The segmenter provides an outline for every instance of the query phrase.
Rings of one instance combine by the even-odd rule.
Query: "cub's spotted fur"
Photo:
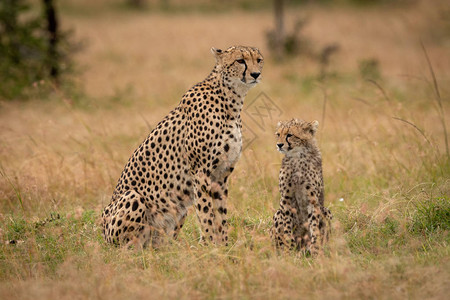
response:
[[[279,122],[276,133],[278,150],[285,155],[282,161],[282,165],[279,176],[279,186],[281,195],[280,206],[273,218],[274,224],[271,233],[277,247],[301,250],[308,250],[314,256],[321,251],[323,243],[327,241],[330,231],[330,223],[332,216],[330,212],[324,205],[324,195],[321,154],[316,144],[315,136],[318,126],[318,121],[307,122],[295,119],[285,122]]]

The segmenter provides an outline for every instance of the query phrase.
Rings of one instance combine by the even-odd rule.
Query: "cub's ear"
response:
[[[217,49],[213,47],[211,49],[211,53],[213,54],[217,61],[221,58],[220,57],[223,53],[224,52],[220,49]]]
[[[315,120],[311,122],[310,125],[310,130],[312,135],[314,135],[316,132],[318,128],[319,124],[320,123],[316,120]]]
[[[285,125],[285,122],[281,121],[279,121],[276,126],[276,130],[280,129],[281,127]]]

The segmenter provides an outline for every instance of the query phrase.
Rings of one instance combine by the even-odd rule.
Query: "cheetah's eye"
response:
[[[288,138],[292,137],[292,134],[287,134],[286,137]]]
[[[260,58],[259,58],[257,59],[257,63],[259,63],[263,60]]]
[[[278,138],[280,135],[280,133],[275,133],[275,134]]]
[[[243,59],[239,59],[235,61],[239,62],[237,63],[244,64],[245,62],[245,60]]]

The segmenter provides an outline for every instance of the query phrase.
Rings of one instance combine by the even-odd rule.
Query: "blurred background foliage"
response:
[[[72,56],[82,48],[82,43],[74,38],[70,27],[63,27],[58,23],[64,23],[64,17],[61,17],[60,9],[67,15],[76,14],[94,14],[102,12],[122,10],[125,14],[127,10],[136,10],[144,12],[162,12],[168,14],[177,14],[187,12],[213,12],[271,10],[274,14],[273,29],[266,32],[267,46],[274,58],[279,61],[287,57],[304,56],[317,62],[320,67],[319,79],[323,79],[327,74],[331,58],[340,48],[340,44],[332,43],[317,47],[311,38],[304,35],[304,30],[310,19],[306,16],[300,16],[291,28],[285,24],[285,11],[292,7],[311,5],[328,7],[351,6],[355,7],[412,5],[417,0],[248,0],[231,0],[227,1],[211,0],[195,0],[191,1],[171,0],[119,0],[87,2],[77,1],[36,0],[1,0],[0,5],[0,73],[1,82],[0,89],[0,99],[19,100],[43,97],[56,89],[65,92],[70,86],[73,94],[73,84],[77,69]],[[360,71],[365,77],[368,73],[379,79],[378,63],[376,60],[370,58],[366,61],[361,62]],[[51,17],[50,8],[53,14],[53,29]],[[80,90],[81,86],[75,88]]]
[[[44,0],[37,2],[22,0],[2,0],[0,4],[0,58],[0,75],[2,83],[0,85],[0,97],[7,99],[27,99],[32,91],[42,90],[42,83],[49,78],[54,85],[58,85],[62,76],[71,71],[71,55],[77,47],[71,40],[71,32],[58,30],[58,14],[53,0]]]

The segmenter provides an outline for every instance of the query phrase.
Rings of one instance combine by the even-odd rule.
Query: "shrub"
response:
[[[0,75],[2,82],[0,86],[0,98],[8,99],[27,98],[33,86],[42,88],[42,82],[50,78],[57,84],[60,76],[70,70],[70,64],[69,56],[74,48],[69,41],[70,33],[59,33],[58,28],[57,17],[52,0],[42,0],[43,6],[42,13],[38,13],[35,8],[28,4],[27,0],[2,0],[0,4],[0,58]]]

